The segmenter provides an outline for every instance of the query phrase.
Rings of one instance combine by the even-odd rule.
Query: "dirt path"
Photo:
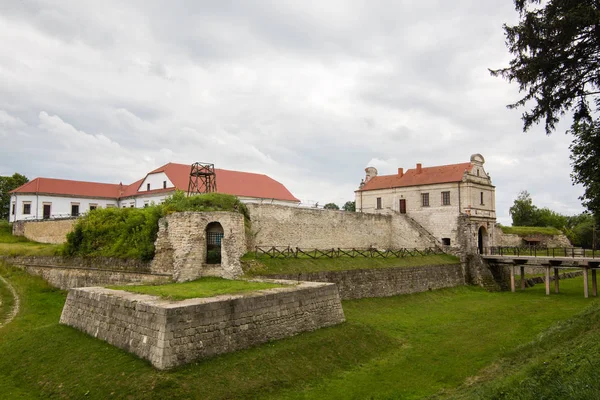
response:
[[[20,305],[20,300],[17,293],[11,284],[7,280],[0,276],[0,281],[2,281],[12,293],[14,300],[14,304],[12,309],[9,313],[7,317],[4,321],[0,321],[0,328],[6,325],[12,321],[19,311]]]

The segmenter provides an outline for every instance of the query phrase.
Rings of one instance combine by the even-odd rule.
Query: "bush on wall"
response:
[[[154,244],[158,231],[158,220],[162,217],[173,212],[194,211],[231,211],[243,213],[247,225],[249,221],[249,215],[246,207],[236,196],[216,193],[205,194],[187,197],[184,192],[177,191],[173,196],[166,199],[163,204],[150,206],[145,208],[118,208],[96,209],[79,219],[72,232],[67,235],[67,241],[63,247],[62,254],[66,256],[96,256],[126,258],[134,258],[148,261],[152,259],[155,251]]]

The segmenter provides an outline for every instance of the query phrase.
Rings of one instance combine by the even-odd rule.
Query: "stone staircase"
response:
[[[402,214],[394,210],[395,215],[405,219],[420,235],[428,239],[432,243],[432,247],[435,247],[441,250],[444,250],[445,246],[443,246],[442,242],[438,239],[435,236],[419,223],[411,217],[406,214]]]

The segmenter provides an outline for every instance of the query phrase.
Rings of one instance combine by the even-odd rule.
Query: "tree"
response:
[[[339,210],[339,206],[337,204],[333,203],[326,203],[323,208],[326,209],[335,210]]]
[[[520,192],[512,207],[510,207],[509,212],[512,218],[513,226],[537,226],[537,207],[533,205],[531,197],[529,193],[525,190]]]
[[[512,26],[504,25],[507,46],[513,57],[508,67],[490,71],[493,76],[500,76],[511,82],[516,82],[524,96],[508,107],[512,109],[524,107],[529,109],[522,114],[523,130],[527,131],[533,124],[543,121],[547,135],[555,130],[557,122],[567,113],[573,112],[573,123],[569,131],[576,137],[571,147],[573,171],[572,178],[575,183],[582,183],[586,193],[580,198],[586,207],[595,214],[600,213],[600,176],[596,154],[600,154],[600,121],[593,117],[600,109],[600,1],[593,0],[513,0],[520,19],[518,25]]]
[[[348,201],[344,204],[343,209],[345,211],[355,212],[356,210],[356,208],[355,201]]]
[[[10,191],[15,189],[30,181],[27,177],[18,173],[15,173],[11,176],[0,176],[0,219],[8,219],[10,211]]]

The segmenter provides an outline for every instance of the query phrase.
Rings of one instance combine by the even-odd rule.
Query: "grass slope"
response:
[[[538,227],[516,226],[501,226],[500,227],[503,233],[508,234],[515,234],[521,236],[540,234],[543,235],[558,235],[563,233],[559,230],[552,227]]]
[[[30,241],[24,237],[16,236],[12,236],[12,226],[5,221],[0,221],[0,255],[11,256],[18,256],[22,255],[31,256],[51,256],[56,254],[57,250],[61,246],[57,245],[39,243]]]
[[[469,380],[471,384],[467,384],[438,398],[459,399],[512,399],[523,400],[546,399],[594,399],[599,397],[600,389],[600,381],[597,376],[597,372],[600,367],[600,341],[600,304],[596,301],[583,312],[568,320],[555,325],[532,341],[512,352],[505,358],[485,369],[477,376]]]
[[[175,283],[160,285],[110,286],[111,289],[125,290],[130,292],[154,295],[173,300],[180,300],[192,298],[198,298],[209,297],[227,294],[237,294],[272,288],[282,287],[285,285],[261,282],[252,282],[241,280],[229,280],[221,278],[211,277],[205,277],[194,281],[182,283]]]
[[[309,272],[332,271],[363,269],[407,267],[430,265],[455,264],[461,261],[453,255],[443,254],[420,256],[409,256],[401,258],[370,258],[358,257],[354,258],[348,257],[311,259],[307,257],[303,258],[291,258],[287,259],[279,258],[272,258],[263,255],[257,258],[254,253],[248,253],[242,257],[242,262],[245,273],[250,276]]]
[[[240,352],[221,356],[167,372],[156,371],[145,361],[69,327],[57,325],[66,292],[52,289],[42,280],[6,266],[0,266],[0,274],[8,278],[21,295],[21,311],[15,320],[0,330],[0,392],[8,398],[58,397],[63,398],[174,398],[229,399],[271,398],[275,399],[422,398],[444,391],[448,393],[471,377],[479,375],[502,357],[510,357],[521,344],[527,343],[556,322],[571,317],[596,300],[583,298],[580,279],[562,281],[560,295],[545,296],[543,285],[517,293],[489,293],[475,287],[464,287],[388,298],[347,301],[343,304],[347,320],[345,324],[266,344]]]

